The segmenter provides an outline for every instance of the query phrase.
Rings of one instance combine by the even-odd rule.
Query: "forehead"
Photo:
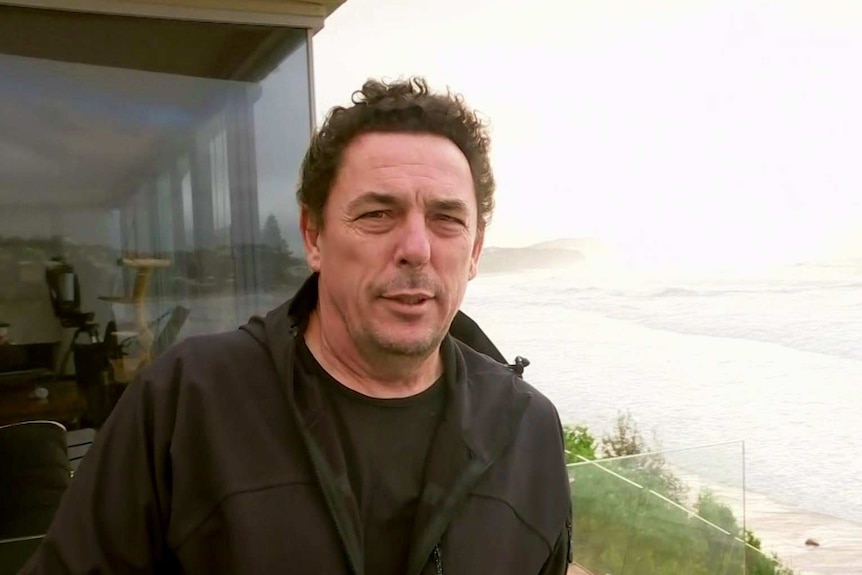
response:
[[[446,137],[428,134],[388,133],[368,133],[355,138],[345,149],[332,193],[335,201],[347,201],[366,192],[405,193],[416,193],[453,196],[475,205],[473,181],[468,161],[459,148]]]

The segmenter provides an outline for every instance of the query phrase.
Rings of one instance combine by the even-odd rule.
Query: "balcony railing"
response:
[[[761,566],[771,564],[771,559],[746,542],[745,519],[744,453],[743,443],[729,443],[696,448],[597,460],[583,460],[569,466],[574,518],[574,562],[585,571],[603,575],[742,575],[748,573],[779,573],[772,569],[763,570]]]

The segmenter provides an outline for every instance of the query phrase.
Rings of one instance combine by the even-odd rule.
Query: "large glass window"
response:
[[[132,358],[145,362],[188,335],[231,329],[284,300],[307,275],[297,223],[296,178],[311,129],[307,31],[273,27],[173,21],[0,7],[0,274],[0,323],[6,324],[11,345],[52,345],[58,361],[83,318],[70,312],[92,313],[98,340],[112,341],[132,374],[136,366]],[[53,366],[61,375],[75,371],[71,360],[65,368]],[[0,354],[0,374],[16,366],[4,365]]]

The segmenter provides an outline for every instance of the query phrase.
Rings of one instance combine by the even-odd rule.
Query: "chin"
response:
[[[374,338],[378,347],[390,353],[407,356],[420,356],[427,355],[439,346],[443,337],[436,332],[427,332],[420,337],[417,333],[417,329],[412,330],[401,330],[389,332]]]

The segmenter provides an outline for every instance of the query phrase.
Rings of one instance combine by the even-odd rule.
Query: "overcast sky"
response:
[[[494,166],[498,182],[497,210],[487,239],[490,245],[513,246],[562,237],[594,236],[614,245],[635,262],[680,265],[757,265],[801,261],[856,244],[862,256],[862,89],[862,1],[619,0],[614,2],[571,0],[348,0],[329,20],[315,41],[316,94],[319,118],[333,105],[345,103],[365,78],[423,75],[437,88],[452,87],[486,115],[492,124]]]

